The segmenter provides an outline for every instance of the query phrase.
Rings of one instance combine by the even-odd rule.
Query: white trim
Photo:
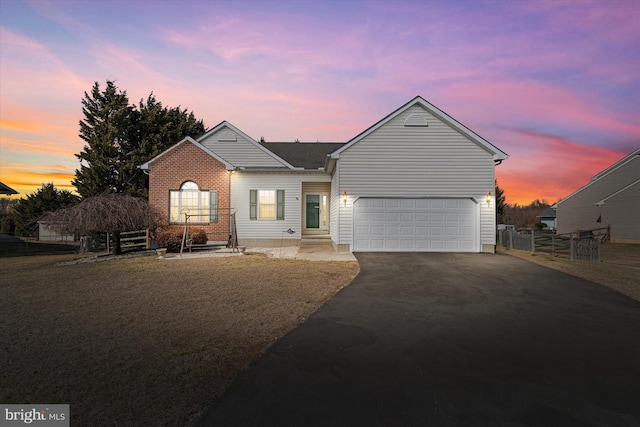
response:
[[[343,146],[331,154],[331,159],[337,159],[341,153],[390,121],[408,109],[415,105],[419,105],[460,133],[466,136],[493,155],[493,160],[504,160],[508,158],[508,155],[480,136],[456,120],[421,97],[417,96],[412,100],[387,116],[370,127],[349,141]]]
[[[235,166],[225,160],[213,152],[202,145],[191,137],[186,137],[179,142],[175,144],[144,164],[137,166],[143,170],[148,170],[152,163],[156,161],[167,154],[176,149],[184,143],[189,142],[193,144],[215,159],[224,164],[227,170],[234,170]]]

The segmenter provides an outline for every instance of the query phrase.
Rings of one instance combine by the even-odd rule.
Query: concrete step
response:
[[[326,235],[307,235],[303,236],[300,243],[299,252],[305,253],[322,252],[335,252],[329,235],[325,234]]]
[[[327,235],[318,235],[314,236],[306,236],[302,237],[300,244],[301,247],[306,246],[328,246],[332,247],[331,238]]]

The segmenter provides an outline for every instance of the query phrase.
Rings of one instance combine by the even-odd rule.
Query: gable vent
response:
[[[411,114],[405,119],[404,124],[405,127],[413,126],[416,127],[427,127],[428,125],[427,121],[426,116],[422,114],[414,113],[415,114]]]
[[[236,135],[233,132],[229,131],[224,131],[219,134],[219,135],[217,139],[221,142],[233,142],[237,141]]]

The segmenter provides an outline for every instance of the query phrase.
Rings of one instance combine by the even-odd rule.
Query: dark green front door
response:
[[[306,229],[319,229],[320,223],[320,195],[306,195]]]

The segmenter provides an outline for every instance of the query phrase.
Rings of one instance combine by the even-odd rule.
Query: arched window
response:
[[[181,222],[185,220],[185,213],[189,215],[191,222],[217,222],[218,218],[218,196],[217,191],[200,191],[197,184],[191,181],[186,181],[178,191],[170,191],[170,222]]]

